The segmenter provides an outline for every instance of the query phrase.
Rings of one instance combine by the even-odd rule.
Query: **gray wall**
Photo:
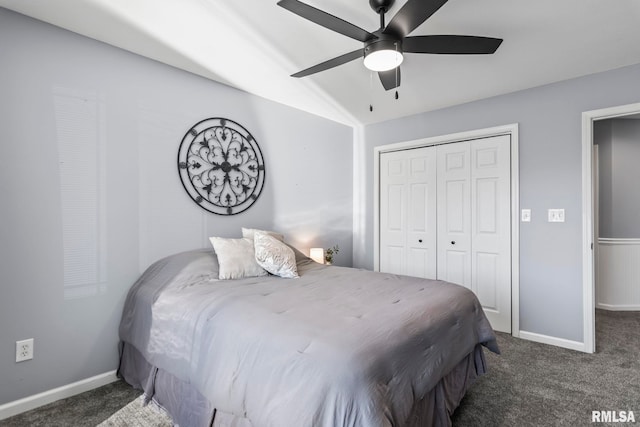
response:
[[[532,222],[520,224],[520,330],[581,342],[583,341],[581,175],[581,112],[631,103],[640,102],[640,64],[611,71],[570,80],[387,122],[365,126],[360,152],[355,159],[363,163],[361,175],[357,181],[362,183],[358,192],[363,208],[356,208],[356,212],[362,212],[354,241],[360,242],[355,246],[354,265],[371,269],[373,265],[373,174],[372,170],[373,146],[514,123],[519,123],[520,159],[520,207],[532,209]],[[565,208],[566,223],[548,223],[545,219],[548,208]]]
[[[600,183],[599,200],[599,236],[607,238],[640,238],[640,190],[637,185],[640,181],[640,169],[638,165],[640,158],[640,119],[611,119],[596,122],[594,126],[594,143],[599,144],[599,179]]]
[[[240,236],[240,226],[278,229],[290,242],[305,252],[310,246],[341,246],[336,263],[343,266],[352,264],[352,174],[353,152],[352,128],[262,99],[57,28],[0,8],[0,404],[113,370],[117,367],[117,327],[127,289],[151,261],[173,252],[207,246],[209,235]],[[195,205],[183,190],[177,174],[176,159],[179,142],[189,127],[206,117],[227,117],[244,125],[260,144],[266,161],[267,179],[262,195],[248,211],[231,217],[212,215]],[[65,288],[65,280],[73,271],[65,271],[64,241],[68,236],[83,238],[87,227],[68,207],[95,197],[99,213],[97,244],[99,272],[86,287]],[[35,338],[35,360],[15,364],[15,341],[28,338]],[[75,153],[64,153],[66,142],[86,138],[77,148],[94,161],[69,168]],[[99,186],[78,179],[70,182],[87,192],[66,192],[61,172],[96,178]]]

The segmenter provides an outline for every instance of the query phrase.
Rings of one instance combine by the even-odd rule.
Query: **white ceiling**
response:
[[[504,38],[496,54],[471,56],[405,54],[399,98],[396,102],[393,91],[385,92],[376,76],[372,76],[359,60],[301,79],[290,78],[290,74],[360,47],[361,43],[307,21],[276,5],[276,0],[0,0],[1,6],[257,95],[348,124],[372,123],[423,112],[633,64],[640,63],[640,2],[635,0],[451,0],[410,35],[443,34],[463,34]],[[379,18],[370,8],[367,0],[304,0],[309,4],[370,31],[378,29]],[[387,22],[406,1],[398,0],[387,16]],[[371,102],[375,111],[368,111]]]

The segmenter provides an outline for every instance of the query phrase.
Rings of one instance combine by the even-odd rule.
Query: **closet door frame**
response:
[[[509,135],[511,142],[511,282],[511,335],[519,338],[519,226],[520,222],[519,209],[519,166],[518,135],[518,123],[506,125],[469,131],[395,143],[374,147],[374,160],[373,164],[374,184],[374,216],[373,220],[374,234],[374,271],[380,271],[380,157],[382,153],[401,150],[452,143],[503,135]]]

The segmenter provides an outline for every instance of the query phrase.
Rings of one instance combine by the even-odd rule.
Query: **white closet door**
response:
[[[510,136],[498,136],[469,141],[381,154],[380,161],[380,271],[442,280],[459,284],[472,290],[477,296],[494,329],[505,332],[511,332],[511,181]]]
[[[406,224],[407,192],[406,184],[408,173],[407,166],[408,162],[406,156],[403,152],[391,152],[380,155],[380,271],[397,274],[403,274],[406,255]]]
[[[437,233],[436,202],[436,154],[433,149],[423,148],[415,150],[411,150],[409,158],[408,194],[407,243],[408,252],[406,274],[411,276],[435,279],[437,268],[437,244],[436,237]]]
[[[511,200],[510,187],[510,135],[488,138],[471,141],[471,243],[471,288],[477,296],[493,328],[505,332],[511,332],[511,214],[510,204]]]
[[[471,214],[470,181],[470,142],[461,142],[460,143],[441,145],[437,147],[437,212],[438,218],[437,243],[438,247],[437,266],[437,278],[471,288]]]
[[[436,159],[434,149],[421,148],[404,151],[383,153],[380,158],[380,271],[429,278],[436,277],[436,168]]]

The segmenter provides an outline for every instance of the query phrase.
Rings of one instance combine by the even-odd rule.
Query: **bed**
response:
[[[121,353],[119,377],[143,391],[145,402],[152,401],[168,412],[178,426],[280,427],[297,426],[339,427],[442,426],[451,425],[450,416],[476,378],[487,371],[482,346],[499,353],[494,334],[475,295],[464,287],[444,282],[315,263],[298,251],[294,251],[298,278],[288,279],[272,275],[228,280],[219,280],[220,265],[213,249],[201,249],[172,255],[153,264],[128,291],[120,327]]]

